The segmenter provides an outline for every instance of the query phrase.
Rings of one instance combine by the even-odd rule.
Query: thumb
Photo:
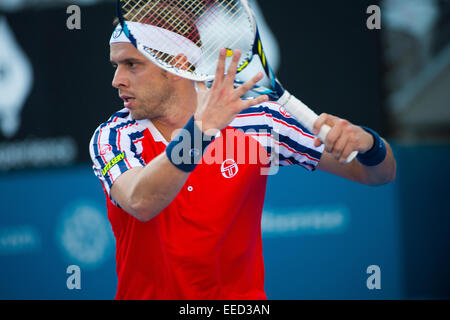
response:
[[[322,142],[319,138],[315,138],[314,141],[314,147],[316,147],[316,148],[320,146],[321,144],[322,146]]]

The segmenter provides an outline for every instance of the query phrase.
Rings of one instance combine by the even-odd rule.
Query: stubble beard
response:
[[[140,120],[147,119],[152,120],[160,118],[167,117],[170,113],[171,106],[175,98],[175,94],[172,88],[166,86],[161,90],[163,90],[159,95],[149,94],[143,101],[141,107],[134,110],[130,110],[131,117],[136,120]]]

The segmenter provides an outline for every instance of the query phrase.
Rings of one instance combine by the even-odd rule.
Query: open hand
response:
[[[263,78],[263,73],[259,71],[253,78],[246,82],[238,88],[234,88],[234,81],[239,60],[241,56],[241,52],[237,49],[234,53],[226,75],[224,75],[226,55],[226,49],[220,49],[219,58],[214,81],[209,90],[203,82],[197,82],[198,105],[194,116],[196,123],[200,122],[199,126],[203,132],[213,129],[221,130],[227,126],[239,112],[251,106],[259,104],[268,100],[268,95],[262,95],[256,98],[243,100],[241,98],[245,93],[253,88],[255,84]]]

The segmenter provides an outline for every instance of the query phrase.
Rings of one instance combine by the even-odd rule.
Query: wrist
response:
[[[183,129],[181,129],[177,136],[169,143],[166,149],[166,154],[170,162],[179,169],[186,172],[190,172],[194,170],[196,166],[200,161],[209,144],[213,141],[215,137],[204,134],[197,124],[193,115]]]
[[[194,115],[194,121],[196,126],[203,134],[203,135],[215,137],[220,131],[220,130],[216,128],[216,127],[205,122],[197,117],[197,115]]]
[[[374,149],[375,145],[375,138],[373,134],[372,134],[368,131],[365,128],[361,127],[364,131],[364,133],[368,138],[369,142],[368,143],[368,147],[365,149],[359,151],[360,154],[364,154],[368,152],[369,152]]]
[[[366,166],[375,166],[379,164],[384,161],[387,152],[386,147],[384,142],[378,134],[373,130],[369,128],[365,127],[360,127],[371,135],[373,139],[373,144],[370,149],[363,153],[359,153],[357,157],[358,161],[362,164]]]

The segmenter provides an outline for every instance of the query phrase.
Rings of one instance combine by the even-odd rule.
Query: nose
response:
[[[124,67],[119,65],[120,66],[117,66],[113,79],[112,84],[112,86],[116,88],[127,87],[129,86],[129,80],[127,74],[127,73]]]

